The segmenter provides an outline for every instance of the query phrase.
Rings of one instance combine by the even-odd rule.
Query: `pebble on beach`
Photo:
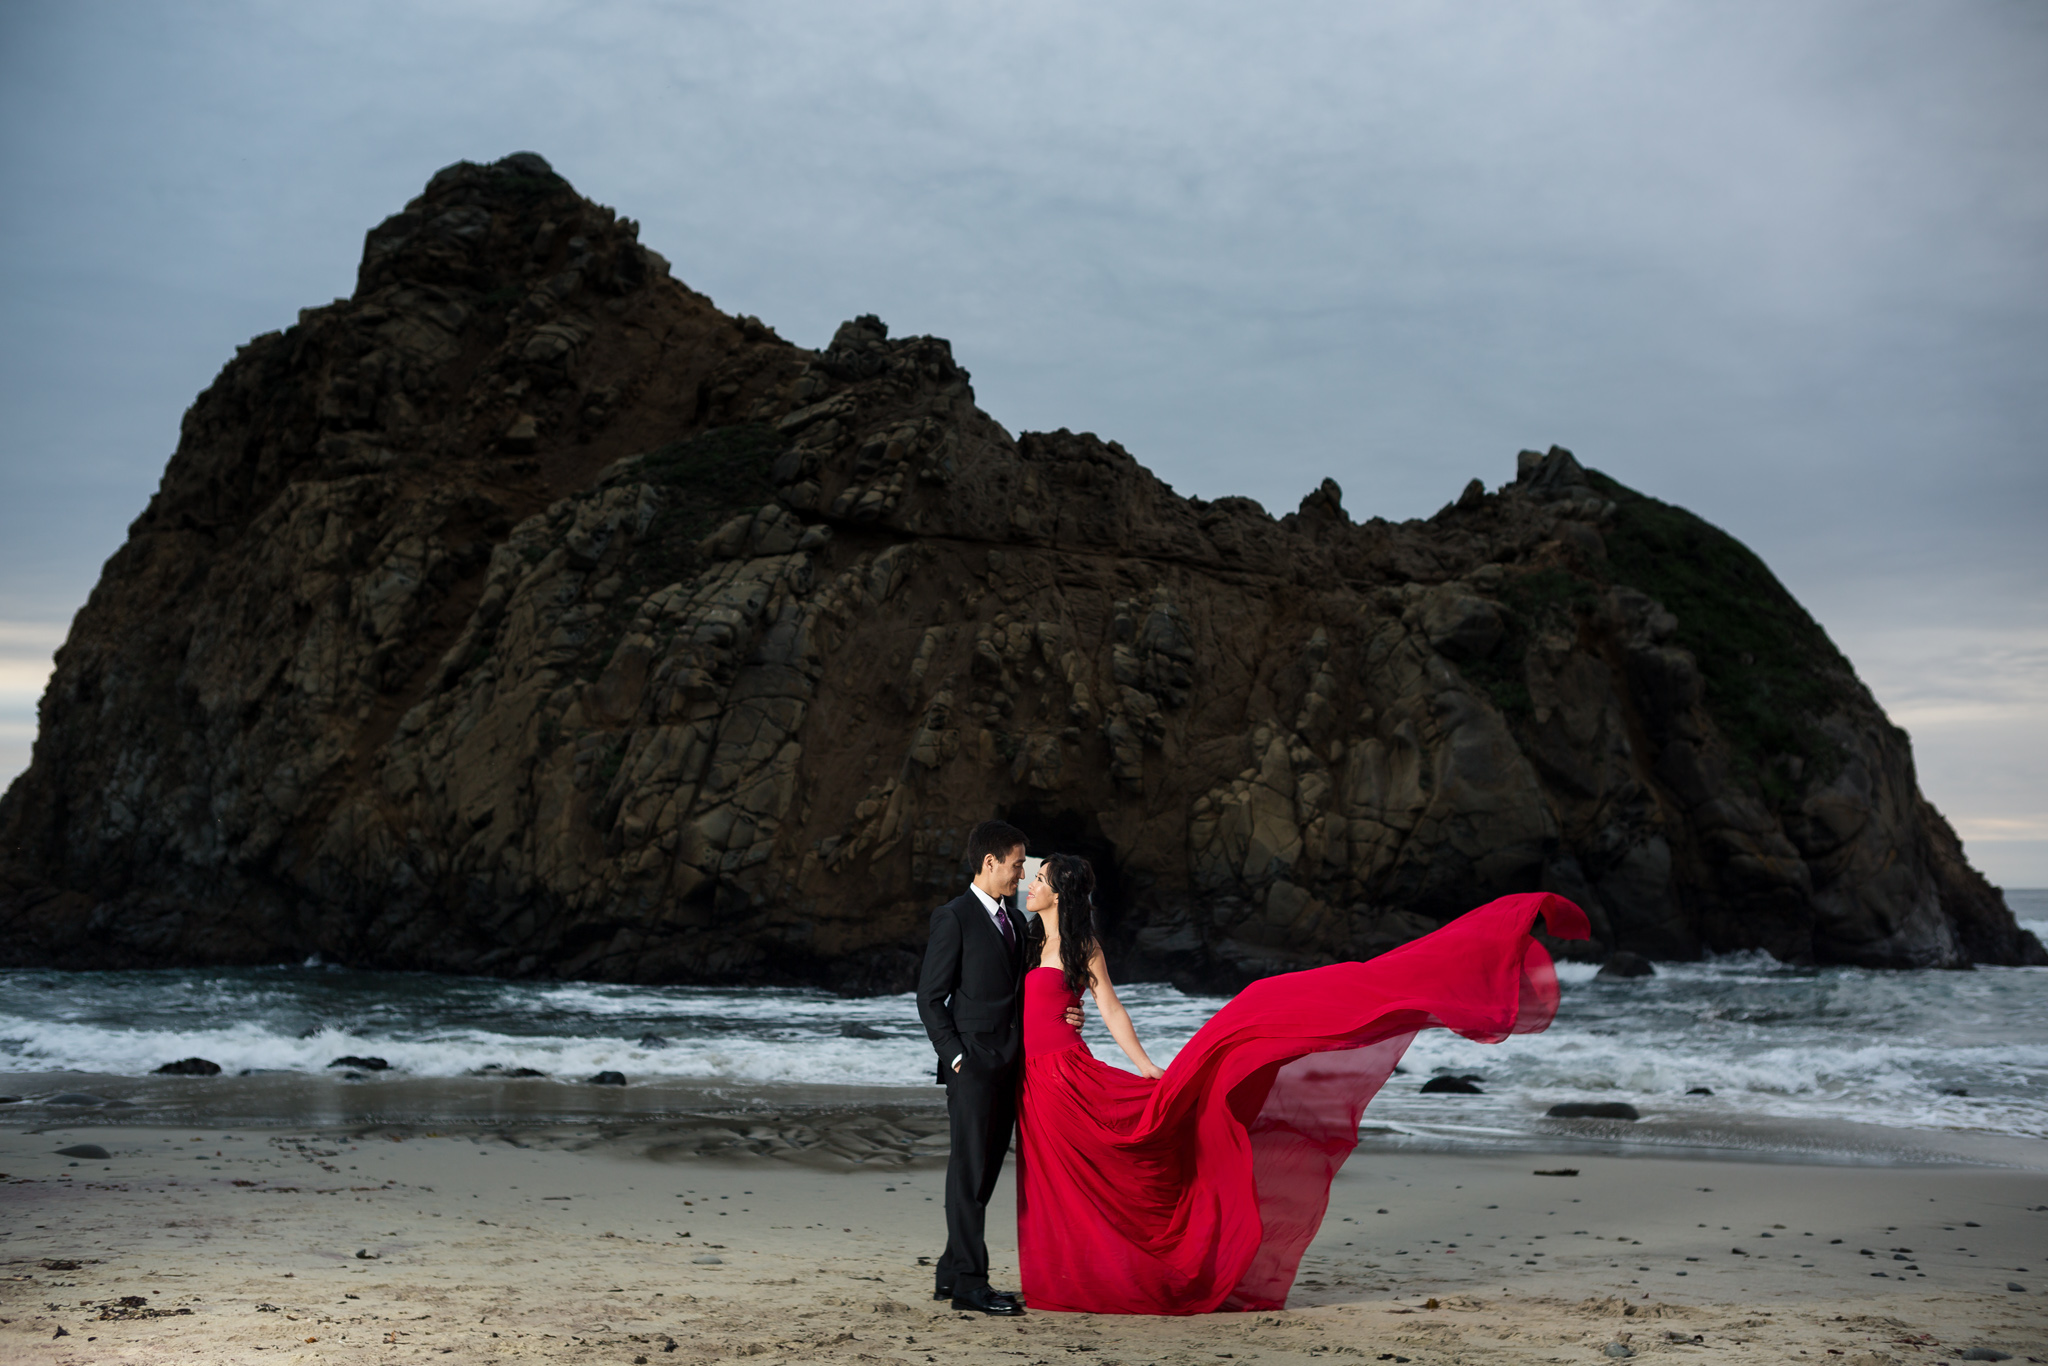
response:
[[[1630,1104],[1623,1102],[1567,1102],[1550,1107],[1545,1114],[1553,1118],[1591,1118],[1635,1121],[1640,1118],[1639,1112]]]
[[[176,1075],[209,1076],[218,1075],[222,1070],[221,1065],[201,1057],[193,1056],[162,1065],[155,1070],[155,1075]]]
[[[111,1158],[109,1151],[98,1144],[82,1143],[58,1150],[57,1155],[73,1158],[105,1161]]]
[[[627,1086],[627,1079],[623,1073],[607,1069],[588,1078],[589,1084],[611,1086]]]

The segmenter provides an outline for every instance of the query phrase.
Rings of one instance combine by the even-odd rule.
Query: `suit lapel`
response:
[[[1017,937],[1017,943],[1014,948],[997,927],[993,918],[974,891],[970,889],[963,897],[966,904],[966,913],[979,923],[986,934],[992,937],[998,949],[1003,953],[1014,968],[1021,958],[1021,932]],[[1016,923],[1014,916],[1012,920],[1013,928]]]

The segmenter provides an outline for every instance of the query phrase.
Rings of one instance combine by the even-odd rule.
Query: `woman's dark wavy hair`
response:
[[[1090,964],[1100,945],[1092,900],[1096,879],[1088,860],[1072,854],[1054,854],[1046,859],[1044,869],[1049,885],[1058,898],[1058,919],[1061,965],[1066,988],[1077,997],[1092,986],[1093,975]]]

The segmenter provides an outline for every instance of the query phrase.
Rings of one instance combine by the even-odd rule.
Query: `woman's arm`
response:
[[[1107,972],[1105,955],[1098,949],[1092,958],[1090,966],[1093,977],[1092,991],[1105,1024],[1112,1036],[1143,1076],[1155,1080],[1164,1075],[1164,1071],[1151,1061],[1137,1037],[1128,1013],[1117,997]]]

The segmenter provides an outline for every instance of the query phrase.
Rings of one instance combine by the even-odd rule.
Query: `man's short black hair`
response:
[[[1011,851],[1027,844],[1027,838],[1021,830],[1000,820],[987,820],[976,825],[969,833],[967,847],[970,878],[979,876],[989,855],[994,855],[1000,863],[1006,860]]]

